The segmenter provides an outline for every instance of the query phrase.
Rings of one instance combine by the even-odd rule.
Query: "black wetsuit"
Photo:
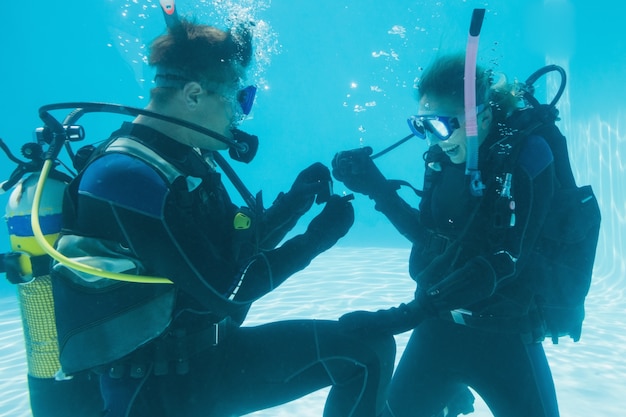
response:
[[[386,417],[428,417],[436,414],[458,390],[460,384],[470,385],[484,399],[496,417],[558,417],[558,410],[552,376],[541,344],[544,328],[533,299],[533,277],[524,272],[524,267],[550,206],[554,190],[553,157],[549,147],[543,138],[535,136],[497,143],[492,135],[481,145],[479,166],[485,187],[483,197],[472,197],[464,164],[454,166],[438,147],[429,150],[423,197],[418,210],[412,208],[395,193],[376,199],[376,207],[388,217],[400,232],[413,242],[409,271],[417,283],[417,295],[436,307],[436,317],[423,321],[413,332],[392,380]],[[480,265],[479,271],[489,271],[494,279],[482,280],[480,275],[472,276],[472,269],[457,277],[453,273],[468,265]],[[521,147],[517,158],[511,157],[511,144]]]
[[[125,124],[97,153],[70,188],[64,210],[65,228],[57,248],[67,256],[110,271],[169,278],[173,284],[122,282],[79,273],[58,263],[54,270],[54,295],[63,371],[69,374],[94,372],[100,375],[106,417],[138,416],[236,416],[288,402],[326,386],[332,386],[325,409],[325,416],[374,416],[382,411],[384,393],[392,373],[395,348],[393,337],[360,338],[345,332],[337,321],[304,320],[277,322],[255,327],[240,327],[253,301],[272,290],[330,246],[324,238],[307,232],[292,238],[275,248],[305,211],[283,194],[262,216],[239,210],[231,201],[212,163],[194,150],[142,125]]]

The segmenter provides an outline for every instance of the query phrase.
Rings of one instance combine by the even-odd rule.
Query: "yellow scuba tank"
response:
[[[32,173],[16,185],[10,195],[6,208],[6,219],[11,247],[17,271],[13,271],[11,281],[18,283],[17,292],[21,311],[26,350],[26,355],[29,375],[36,378],[54,378],[60,367],[59,352],[49,269],[50,258],[36,240],[31,225],[31,210],[39,173]],[[61,230],[62,201],[66,185],[65,181],[49,178],[42,195],[39,215],[42,228],[46,240],[53,244]]]

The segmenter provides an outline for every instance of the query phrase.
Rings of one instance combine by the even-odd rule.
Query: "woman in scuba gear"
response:
[[[96,150],[82,171],[69,187],[63,210],[64,227],[56,247],[65,257],[112,272],[167,278],[154,283],[119,281],[79,271],[60,262],[53,266],[53,288],[62,370],[66,374],[98,373],[107,417],[138,416],[237,416],[287,402],[331,385],[324,416],[376,416],[382,414],[384,396],[393,368],[395,346],[392,335],[364,336],[349,332],[337,321],[297,320],[247,327],[241,326],[252,303],[309,264],[313,258],[334,245],[350,228],[355,217],[349,200],[329,193],[330,172],[319,162],[300,172],[288,193],[281,193],[269,210],[240,209],[232,203],[215,168],[212,154],[235,142],[237,115],[249,113],[251,101],[238,87],[252,56],[251,33],[246,27],[229,32],[182,20],[153,42],[149,63],[158,70],[148,109],[211,129],[216,135],[210,138],[182,125],[143,115],[124,125]],[[305,233],[293,237],[276,247],[315,201],[326,203],[321,213],[311,220]]]
[[[418,84],[419,111],[408,120],[413,134],[429,141],[424,188],[419,210],[408,205],[396,192],[396,183],[386,180],[370,158],[371,148],[337,153],[333,161],[333,175],[350,189],[367,195],[376,202],[376,206],[413,245],[408,270],[417,284],[415,300],[387,310],[349,313],[339,320],[367,334],[413,332],[392,380],[385,416],[433,416],[445,405],[462,384],[475,389],[496,417],[557,417],[558,409],[552,377],[542,346],[543,324],[534,301],[533,278],[524,268],[550,208],[554,190],[553,154],[543,137],[535,135],[519,138],[507,126],[507,117],[516,110],[519,100],[505,82],[492,85],[492,74],[479,67],[476,72],[476,116],[479,151],[478,165],[484,182],[481,196],[474,195],[465,167],[468,156],[468,143],[465,131],[464,84],[464,55],[440,56],[424,73]],[[506,158],[516,146],[520,148],[517,159]]]

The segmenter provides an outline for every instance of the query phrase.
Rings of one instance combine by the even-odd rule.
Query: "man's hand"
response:
[[[332,193],[332,181],[329,169],[320,162],[316,162],[299,173],[294,182],[291,188],[284,196],[287,201],[293,206],[294,211],[303,213],[309,210],[316,199],[318,204],[326,202]]]

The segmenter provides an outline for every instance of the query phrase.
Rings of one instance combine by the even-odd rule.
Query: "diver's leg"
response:
[[[324,415],[326,417],[382,415],[385,406],[389,384],[393,373],[396,348],[394,336],[367,335],[360,335],[355,338],[348,336],[349,332],[339,329],[340,334],[344,336],[343,347],[337,350],[337,328],[333,322],[331,326],[320,326],[317,333],[320,356],[328,373],[333,379],[334,383],[327,400]],[[360,368],[364,368],[366,373],[359,377],[355,372],[356,361],[360,362]],[[357,402],[353,402],[353,398],[358,398]],[[344,356],[337,358],[337,354]]]
[[[395,353],[395,343],[392,337],[368,340],[345,334],[338,322],[303,320],[279,322],[256,327],[241,328],[227,340],[230,350],[221,378],[222,395],[213,415],[239,415],[289,402],[327,386],[333,385],[327,401],[324,415],[328,417],[373,417],[382,411],[385,391],[392,372]]]
[[[541,343],[527,344],[523,342],[519,336],[513,335],[508,336],[500,335],[492,341],[489,356],[489,363],[484,364],[482,371],[481,379],[476,382],[476,389],[487,404],[495,417],[558,417],[559,413],[555,389],[550,369]]]
[[[103,400],[101,396],[98,376],[87,372],[75,375],[72,379],[60,381],[52,379],[41,379],[28,376],[28,380],[31,410],[33,417],[65,417],[70,416],[93,417],[101,417],[103,412]]]
[[[384,416],[389,417],[429,417],[437,415],[448,406],[451,400],[460,392],[466,392],[466,386],[462,381],[459,366],[465,355],[463,345],[458,343],[460,326],[438,319],[425,320],[414,330],[405,349],[391,382],[389,396]],[[471,406],[472,397],[467,397],[467,407]]]

